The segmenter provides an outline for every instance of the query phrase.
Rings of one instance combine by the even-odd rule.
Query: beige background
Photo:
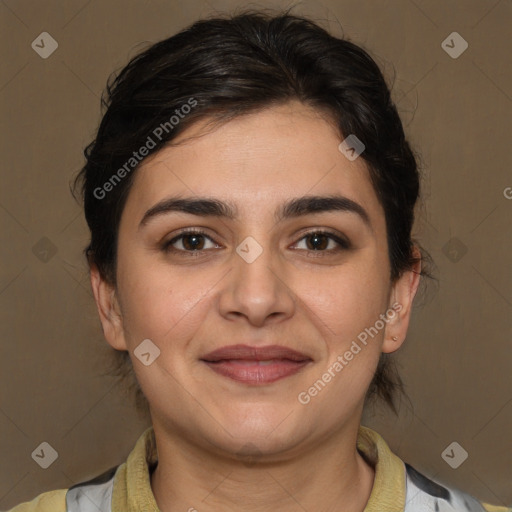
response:
[[[512,389],[511,310],[512,302],[511,245],[512,179],[511,171],[512,93],[511,38],[512,0],[405,0],[389,1],[327,0],[298,3],[295,12],[315,16],[337,35],[343,33],[369,49],[390,78],[396,69],[394,95],[411,141],[423,156],[425,203],[415,232],[437,262],[439,285],[432,284],[414,313],[413,324],[399,358],[411,403],[402,403],[399,420],[379,407],[373,416],[366,414],[363,423],[378,430],[400,457],[426,474],[463,489],[491,503],[512,505]],[[121,392],[113,378],[101,376],[105,348],[81,253],[88,235],[81,211],[69,193],[68,183],[83,162],[82,150],[92,137],[100,118],[99,99],[109,73],[120,68],[141,48],[140,42],[153,42],[169,36],[201,16],[242,5],[235,1],[61,1],[0,1],[1,45],[0,97],[2,117],[0,214],[1,232],[0,298],[2,335],[0,426],[1,453],[0,506],[3,511],[44,491],[71,486],[122,462],[148,422],[138,418],[130,401]],[[57,450],[59,458],[45,471],[36,464],[30,454],[45,440]],[[48,59],[42,59],[30,46],[42,31],[49,32],[60,46]],[[440,453],[455,440],[470,454],[457,470],[447,465]],[[453,60],[440,45],[455,30],[470,44],[461,56]],[[259,1],[251,6],[286,7],[288,3]]]

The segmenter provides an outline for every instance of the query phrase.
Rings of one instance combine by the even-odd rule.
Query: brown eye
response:
[[[305,237],[308,242],[307,245],[309,250],[319,250],[326,249],[329,244],[329,238],[324,234],[318,233],[314,233]]]
[[[162,249],[167,252],[172,252],[191,253],[203,251],[211,248],[220,247],[205,233],[198,230],[187,230],[180,233],[180,234],[169,241],[164,243]],[[213,247],[205,247],[209,240]]]
[[[190,234],[182,235],[182,243],[183,247],[187,250],[198,250],[203,249],[204,245],[204,237],[203,235],[192,233],[194,234]]]
[[[350,243],[346,240],[333,233],[325,231],[313,231],[302,237],[301,240],[306,240],[304,250],[312,251],[327,252],[327,253],[334,252],[350,248]]]

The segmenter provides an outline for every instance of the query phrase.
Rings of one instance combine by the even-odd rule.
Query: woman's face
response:
[[[292,454],[350,426],[357,428],[366,392],[382,352],[396,351],[405,336],[412,297],[410,272],[391,285],[385,219],[362,158],[351,161],[338,149],[341,140],[332,126],[316,112],[299,103],[293,103],[238,118],[184,144],[166,148],[144,162],[137,171],[119,226],[117,274],[118,284],[112,303],[110,290],[94,271],[93,286],[98,301],[104,304],[102,320],[106,338],[113,347],[130,352],[137,378],[150,404],[153,423],[208,450],[226,453]],[[258,363],[244,352],[228,353],[224,362],[212,362],[211,351],[236,344],[252,347],[280,346],[300,352],[302,362],[286,360],[287,353],[260,353],[260,359],[277,359],[271,363]],[[233,208],[233,217],[213,215],[214,209],[195,210],[196,214],[168,208],[165,202],[179,197],[220,201]],[[313,196],[340,196],[337,210],[319,202],[282,211],[292,201]],[[196,124],[177,140],[199,133],[203,124]],[[201,230],[205,235],[190,234],[177,238],[185,229]]]

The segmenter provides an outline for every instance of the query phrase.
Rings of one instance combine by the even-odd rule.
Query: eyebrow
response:
[[[139,225],[139,230],[152,219],[171,212],[180,212],[205,217],[216,217],[234,220],[238,219],[238,209],[233,203],[214,198],[204,197],[187,197],[173,196],[160,201],[145,212]],[[358,203],[344,196],[338,195],[330,195],[328,196],[304,196],[288,200],[277,209],[274,216],[276,223],[283,220],[318,213],[334,211],[340,211],[356,214],[372,231],[372,226],[367,211]]]

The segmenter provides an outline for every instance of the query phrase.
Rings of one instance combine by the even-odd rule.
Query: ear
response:
[[[98,269],[95,265],[91,265],[90,276],[91,284],[101,323],[105,339],[114,349],[121,350],[128,350],[126,344],[124,334],[123,323],[115,288],[104,280]]]
[[[413,251],[414,257],[418,259],[417,263],[409,270],[405,271],[396,281],[393,285],[390,295],[390,302],[387,316],[388,319],[385,331],[385,336],[382,347],[382,352],[389,353],[396,351],[402,345],[405,340],[408,328],[412,310],[413,301],[417,291],[420,280],[421,264],[421,254],[418,247],[414,246]]]

